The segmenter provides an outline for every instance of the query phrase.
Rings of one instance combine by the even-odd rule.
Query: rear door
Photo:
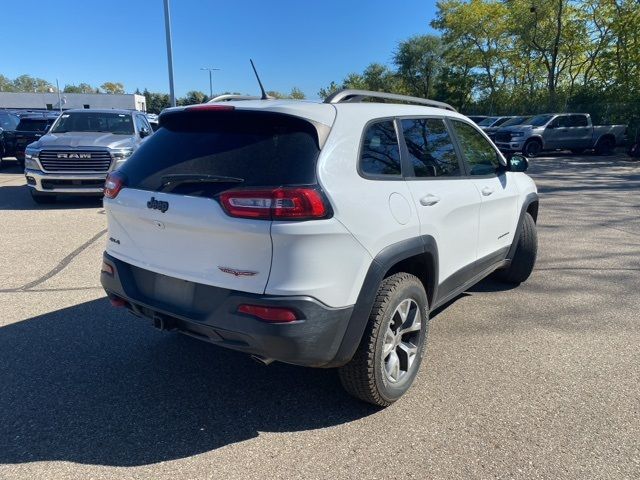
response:
[[[288,185],[310,185],[316,183],[316,161],[319,153],[318,136],[314,126],[301,118],[266,112],[224,110],[209,112],[179,112],[170,114],[159,130],[138,149],[119,171],[125,178],[125,187],[113,200],[105,199],[109,228],[108,253],[124,261],[161,274],[205,284],[255,293],[263,293],[269,276],[272,254],[270,231],[271,221],[230,217],[219,204],[219,194],[230,189],[250,189]]]
[[[588,117],[583,114],[578,114],[574,115],[569,115],[568,122],[568,129],[570,133],[570,145],[567,145],[568,148],[580,149],[585,148],[590,148],[592,141],[592,129],[589,124]]]
[[[515,180],[510,173],[500,168],[499,153],[494,147],[475,127],[468,123],[456,120],[451,120],[458,144],[465,162],[468,177],[479,193],[482,200],[479,217],[478,246],[477,250],[478,262],[478,267],[488,266],[495,262],[504,258],[514,238],[517,219],[518,188]]]
[[[407,183],[419,214],[421,234],[434,236],[438,246],[439,264],[439,284],[444,285],[440,294],[445,294],[459,286],[469,279],[476,259],[479,214],[481,202],[480,196],[473,183],[464,178],[462,165],[456,153],[452,138],[443,118],[430,117],[430,118],[406,118],[399,120],[409,161]]]

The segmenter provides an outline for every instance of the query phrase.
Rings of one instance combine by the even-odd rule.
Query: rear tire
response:
[[[412,385],[419,369],[426,344],[428,329],[428,302],[424,287],[418,278],[408,273],[397,273],[383,280],[378,290],[368,323],[358,348],[351,361],[339,369],[339,375],[342,385],[349,394],[366,402],[382,407],[388,406],[400,398]]]
[[[56,202],[56,196],[50,195],[45,195],[39,194],[32,189],[31,189],[30,193],[32,198],[35,203],[40,204],[52,204]]]
[[[600,155],[609,155],[613,154],[615,147],[615,141],[610,137],[602,137],[598,142],[595,148],[595,152]]]
[[[534,157],[538,155],[542,152],[542,144],[539,140],[533,139],[527,141],[524,146],[522,152],[524,156],[529,157]]]
[[[525,213],[522,227],[514,256],[510,264],[507,268],[496,271],[496,276],[498,280],[508,283],[519,284],[528,279],[534,268],[537,256],[537,236],[536,225],[532,217],[529,213]]]

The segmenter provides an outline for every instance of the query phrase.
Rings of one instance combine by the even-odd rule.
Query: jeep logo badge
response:
[[[147,203],[147,208],[152,209],[160,210],[163,213],[167,211],[169,207],[169,203],[165,201],[160,201],[155,199],[155,197],[151,197],[151,198]]]

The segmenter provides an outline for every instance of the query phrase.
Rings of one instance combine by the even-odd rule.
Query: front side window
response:
[[[498,154],[491,144],[475,128],[468,124],[457,121],[452,121],[458,141],[464,157],[469,167],[469,171],[470,175],[484,175],[495,174],[500,164],[498,158]]]
[[[386,120],[369,125],[365,132],[360,161],[360,168],[362,173],[366,175],[381,176],[401,176],[400,150],[393,120]]]
[[[457,156],[452,142],[443,120],[432,118],[425,119],[406,119],[401,122],[406,145],[414,170],[415,177],[429,177],[460,176],[460,168]]]

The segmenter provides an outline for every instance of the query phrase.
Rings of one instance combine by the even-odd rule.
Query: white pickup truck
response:
[[[495,134],[494,140],[499,149],[505,152],[521,152],[526,156],[535,156],[543,151],[558,150],[569,150],[577,154],[589,149],[593,149],[600,154],[609,154],[618,146],[626,143],[627,125],[611,125],[593,126],[590,114],[540,114],[532,117],[521,124],[498,130]]]

